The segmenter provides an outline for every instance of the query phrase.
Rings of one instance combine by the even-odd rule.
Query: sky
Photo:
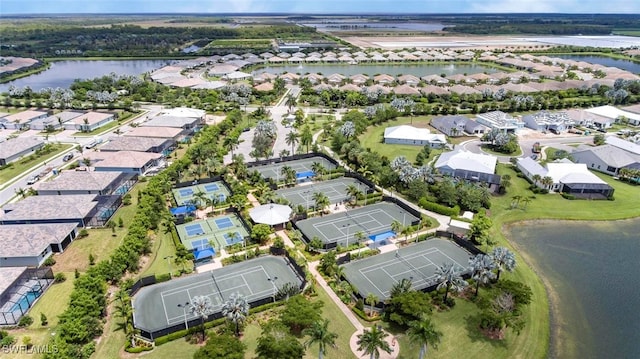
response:
[[[385,14],[402,13],[419,13],[423,14],[452,13],[613,13],[640,14],[640,0],[634,0],[0,0],[0,16],[12,14],[97,13],[228,13],[330,13],[334,14],[365,13],[381,13]]]

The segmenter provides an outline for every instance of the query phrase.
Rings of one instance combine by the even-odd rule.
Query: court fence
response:
[[[200,184],[204,184],[216,182],[223,182],[227,188],[230,188],[222,176],[212,176],[214,177],[204,178],[200,178],[192,181],[176,183],[173,187],[175,189],[188,187]]]
[[[275,158],[250,162],[246,164],[248,169],[261,166],[275,164],[297,160],[306,159],[316,157],[321,157],[325,159],[339,168],[341,167],[337,161],[331,157],[323,153],[317,152],[313,152],[309,153],[303,154],[298,154],[290,156],[282,157]]]
[[[435,235],[438,237],[443,237],[448,238],[454,241],[458,245],[474,255],[481,254],[487,254],[475,246],[472,242],[464,237],[454,233],[450,232],[437,230]]]
[[[153,331],[149,331],[140,329],[140,335],[144,338],[153,341],[158,338],[183,330],[193,330],[202,323],[201,318],[195,318],[186,322],[186,328],[184,322],[161,329]],[[303,290],[307,283],[305,269],[296,262],[285,249],[271,247],[270,252],[272,255],[283,256],[287,259],[288,264],[301,280],[300,290]],[[135,295],[142,287],[154,284],[158,282],[155,275],[142,278],[135,282],[129,292],[130,296]],[[262,306],[266,304],[275,302],[279,299],[273,296],[268,297],[255,300],[249,302],[250,307],[254,308]],[[204,322],[209,322],[223,317],[222,312],[219,311],[210,315]]]

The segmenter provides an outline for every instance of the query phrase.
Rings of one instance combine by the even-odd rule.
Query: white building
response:
[[[493,129],[508,133],[512,133],[524,128],[524,123],[521,119],[513,117],[510,115],[501,111],[493,111],[491,112],[483,113],[476,115],[476,120],[477,122],[486,126],[493,130]]]
[[[428,145],[432,148],[443,148],[446,144],[446,136],[442,134],[432,134],[428,129],[415,127],[407,125],[400,125],[386,128],[384,134],[384,143],[391,144],[400,144],[422,146]]]

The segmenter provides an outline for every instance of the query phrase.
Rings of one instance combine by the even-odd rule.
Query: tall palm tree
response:
[[[323,175],[326,171],[325,167],[319,162],[313,162],[311,168],[315,175],[320,177],[321,181]]]
[[[542,178],[541,183],[545,188],[550,189],[553,184],[553,178],[549,176],[546,176]]]
[[[312,344],[318,344],[319,350],[318,358],[323,359],[323,357],[327,347],[336,347],[335,341],[339,336],[335,333],[331,332],[328,327],[329,321],[327,318],[322,321],[317,321],[313,323],[311,327],[304,329],[302,332],[303,335],[309,336],[309,339],[304,343],[305,347],[309,348]]]
[[[401,233],[402,231],[402,223],[397,220],[393,220],[391,224],[391,229],[396,235]]]
[[[491,256],[484,254],[480,253],[474,257],[469,259],[469,263],[472,274],[472,278],[476,281],[476,285],[475,296],[479,295],[478,294],[480,283],[485,284],[494,279],[496,274],[492,273],[496,266]]]
[[[523,198],[523,196],[519,195],[515,195],[510,198],[512,198],[511,207],[512,209],[518,206],[520,202]]]
[[[239,337],[239,331],[240,325],[245,321],[247,314],[248,316],[250,306],[245,297],[237,293],[233,293],[224,304],[222,308],[222,313],[227,319],[229,321],[235,325],[235,335]]]
[[[316,210],[322,210],[331,203],[329,199],[324,193],[320,192],[316,192],[312,194],[312,199],[314,200],[315,204]]]
[[[400,281],[395,283],[391,288],[390,293],[390,297],[393,297],[402,294],[406,293],[412,290],[413,285],[411,280],[406,278],[402,278]]]
[[[296,98],[292,95],[288,95],[286,100],[285,104],[288,108],[290,112],[292,108],[296,106],[297,102]]]
[[[201,324],[202,336],[203,342],[205,339],[205,331],[204,322],[210,315],[214,313],[212,302],[210,297],[206,296],[196,296],[191,299],[191,313],[195,315],[201,319]]]
[[[373,316],[373,307],[379,300],[379,299],[375,294],[371,293],[369,293],[366,298],[365,300],[370,307],[369,316]]]
[[[354,204],[355,203],[357,202],[358,195],[361,193],[356,185],[352,184],[351,184],[346,187],[346,194],[348,195],[350,202],[352,199]]]
[[[380,356],[380,349],[388,353],[392,352],[391,348],[385,339],[389,334],[379,329],[378,326],[372,326],[370,330],[364,329],[362,334],[358,335],[358,339],[357,343],[358,347],[358,350],[362,351],[366,354],[370,354],[370,359],[378,359]]]
[[[234,156],[234,150],[236,150],[241,142],[242,142],[238,137],[232,136],[226,136],[223,142],[223,147],[229,151],[231,155],[232,159]]]
[[[542,178],[539,174],[534,174],[531,178],[535,185],[539,184],[538,183]]]
[[[285,137],[285,143],[291,146],[291,154],[295,154],[295,146],[298,142],[298,134],[292,131],[290,131]]]
[[[514,269],[516,265],[516,261],[514,253],[508,249],[504,247],[497,247],[492,250],[493,251],[489,254],[494,261],[497,271],[496,280],[499,280],[500,275],[503,270],[506,270],[510,272]]]
[[[453,263],[446,263],[436,268],[435,273],[437,277],[438,284],[437,289],[439,290],[445,287],[445,294],[443,300],[444,303],[446,303],[448,294],[451,289],[458,292],[462,290],[462,289],[469,284],[462,278],[463,269]]]
[[[200,191],[198,191],[192,196],[195,197],[198,207],[205,206],[207,202],[208,197],[207,196],[204,192]]]
[[[306,151],[308,154],[309,150],[309,146],[313,143],[313,134],[309,126],[305,126],[302,131],[301,135],[300,136],[300,145],[306,147]]]
[[[429,342],[433,348],[436,350],[442,336],[442,332],[436,330],[433,324],[429,318],[424,315],[420,320],[414,321],[409,323],[409,329],[407,330],[407,334],[411,342],[420,344],[421,348],[420,347],[419,359],[423,359],[426,354]]]

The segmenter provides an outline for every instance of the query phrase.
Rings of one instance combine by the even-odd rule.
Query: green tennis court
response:
[[[205,273],[193,275],[145,287],[138,292],[133,299],[134,317],[134,326],[147,334],[163,330],[187,321],[200,320],[190,312],[189,304],[184,311],[185,303],[191,303],[194,296],[209,296],[213,305],[214,313],[219,313],[223,305],[230,295],[236,293],[243,295],[249,303],[255,302],[273,297],[279,288],[286,283],[293,283],[298,287],[303,283],[285,257],[266,256],[231,265]]]
[[[257,170],[265,179],[273,179],[277,181],[284,178],[281,173],[283,167],[289,167],[296,171],[297,176],[299,179],[313,177],[312,167],[315,162],[319,163],[327,170],[332,170],[336,168],[336,165],[323,157],[313,157],[309,158],[301,159],[251,167],[250,171]]]
[[[176,226],[177,232],[180,239],[187,249],[194,250],[201,250],[212,246],[218,251],[227,246],[243,242],[244,238],[249,236],[249,232],[240,219],[235,213],[228,213],[224,215],[213,217],[202,220],[190,222]]]
[[[207,198],[211,199],[216,198],[218,201],[223,202],[230,196],[230,191],[222,181],[215,182],[198,184],[186,187],[172,189],[172,192],[178,206],[181,206],[187,204],[199,204],[204,205],[198,197],[199,197],[198,193],[202,193]]]
[[[309,241],[317,236],[324,244],[335,243],[344,247],[357,240],[366,239],[375,241],[382,240],[395,235],[391,230],[392,221],[398,221],[405,226],[418,222],[419,219],[396,204],[389,202],[378,203],[334,214],[299,221],[295,223]]]
[[[436,268],[446,263],[453,263],[465,269],[468,274],[468,260],[473,256],[467,251],[448,239],[435,238],[386,253],[348,263],[343,266],[345,278],[353,285],[362,298],[366,298],[369,293],[375,294],[382,302],[389,298],[392,286],[403,279],[410,279],[415,290],[422,290],[437,284],[437,279],[435,273]]]
[[[361,182],[357,179],[349,177],[343,177],[337,179],[307,183],[296,187],[279,189],[275,192],[277,196],[281,197],[287,200],[294,206],[302,205],[308,208],[314,207],[313,194],[319,192],[324,193],[329,199],[331,204],[346,201],[350,198],[347,192],[347,187],[350,185],[356,186],[363,194],[371,189],[369,186]]]

